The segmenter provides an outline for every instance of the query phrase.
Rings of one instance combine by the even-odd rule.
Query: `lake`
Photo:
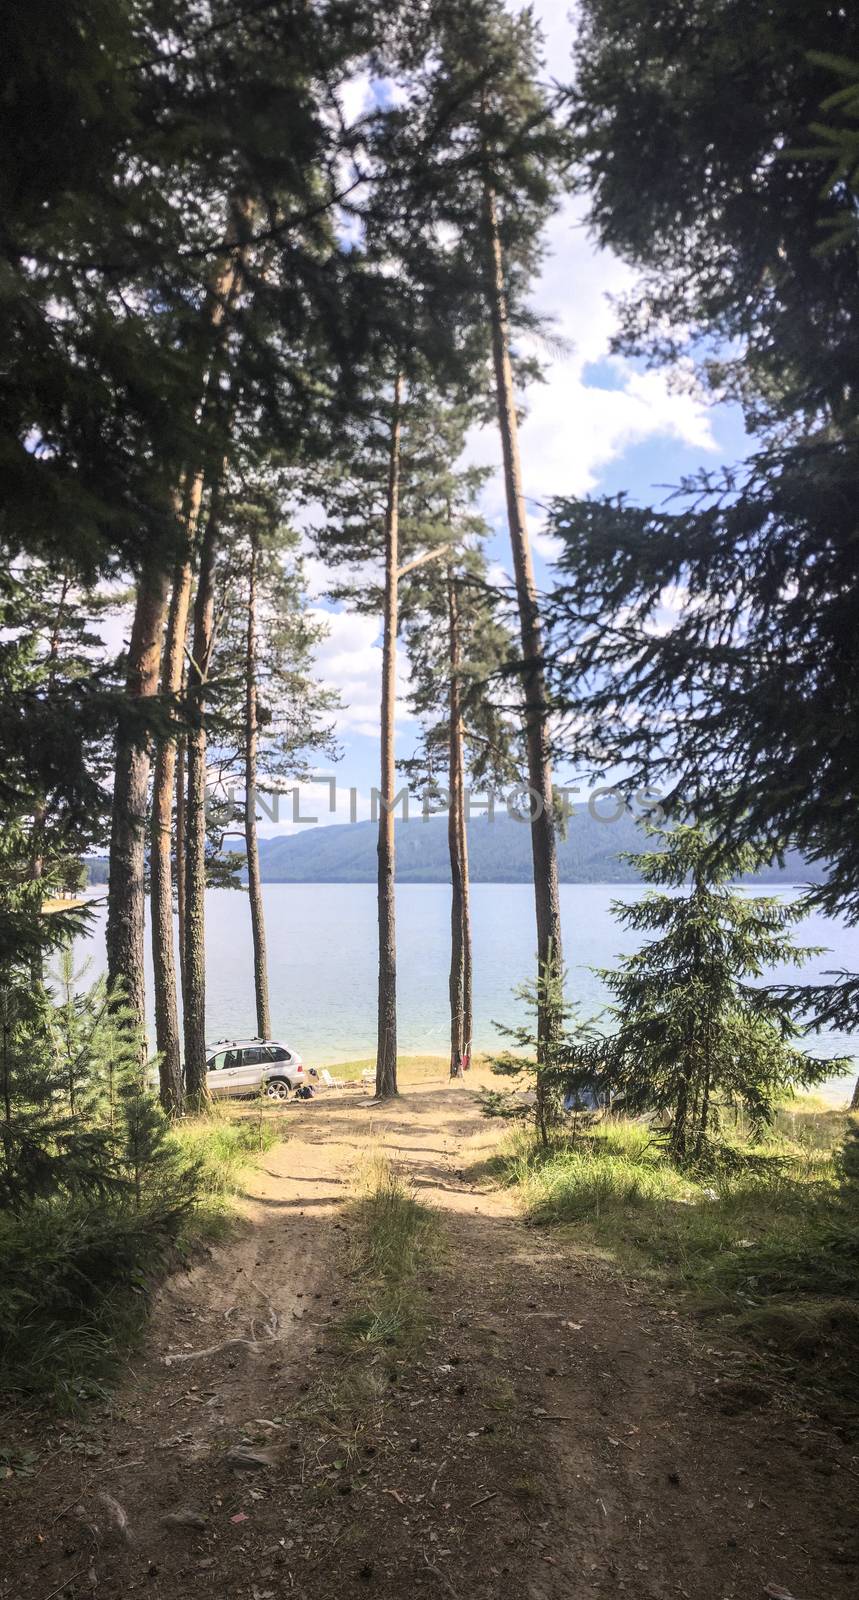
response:
[[[266,884],[263,889],[267,929],[273,1034],[293,1044],[309,1063],[327,1065],[375,1054],[377,925],[374,884]],[[448,1042],[449,885],[399,885],[397,891],[399,1048],[402,1054],[446,1053]],[[474,950],[474,1050],[487,1050],[499,1045],[498,1022],[509,1024],[522,1016],[511,990],[533,973],[535,944],[533,891],[530,885],[480,884],[472,886]],[[207,1035],[210,1039],[255,1034],[249,906],[243,892],[217,890],[207,893]],[[569,995],[591,1016],[606,1002],[605,989],[591,968],[611,967],[619,954],[631,951],[638,941],[611,916],[611,901],[640,898],[643,886],[569,883],[560,888]],[[819,915],[797,925],[797,943],[826,946],[829,953],[807,964],[802,974],[809,979],[831,968],[856,969],[857,933]],[[93,957],[88,982],[104,970],[104,907],[98,907],[92,938],[83,942],[79,954]],[[822,1055],[859,1055],[857,1039],[830,1032],[811,1046]],[[838,1102],[849,1096],[849,1077],[829,1083],[826,1096]],[[151,964],[147,982],[153,1041]]]

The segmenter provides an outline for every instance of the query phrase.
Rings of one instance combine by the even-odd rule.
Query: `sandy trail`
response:
[[[1,1598],[147,1594],[162,1600],[203,1593],[254,1600],[304,1596],[519,1595],[538,1600],[596,1595],[726,1600],[787,1594],[797,1600],[844,1600],[858,1591],[859,1551],[853,1513],[858,1465],[836,1436],[744,1378],[732,1355],[702,1348],[662,1292],[629,1283],[570,1240],[526,1228],[516,1214],[514,1197],[479,1176],[479,1164],[499,1140],[464,1086],[442,1080],[411,1087],[397,1103],[379,1109],[351,1090],[283,1109],[289,1139],[266,1154],[249,1179],[242,1226],[226,1245],[164,1286],[147,1337],[113,1403],[81,1425],[41,1429],[37,1475],[0,1484]],[[343,1209],[354,1165],[375,1145],[405,1167],[422,1199],[442,1213],[448,1252],[431,1286],[432,1323],[422,1348],[405,1362],[382,1350],[366,1360],[361,1405],[343,1397],[344,1357],[331,1335],[352,1295]],[[228,1452],[236,1444],[271,1453],[271,1468],[230,1467]],[[176,1510],[190,1514],[179,1527],[161,1520]],[[128,1514],[124,1533],[110,1498]]]

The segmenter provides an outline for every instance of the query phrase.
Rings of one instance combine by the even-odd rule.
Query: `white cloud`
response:
[[[509,590],[514,581],[512,574],[499,562],[491,562],[488,567],[486,573],[486,582],[491,586],[503,590]]]
[[[317,666],[322,682],[338,691],[343,707],[336,717],[337,732],[341,737],[356,734],[379,739],[380,684],[382,667],[381,618],[346,612],[311,609],[310,616],[323,622],[328,631],[317,647],[316,655]],[[397,657],[397,689],[396,720],[398,727],[414,721],[407,702],[409,690],[409,674],[404,652],[400,645]]]
[[[581,202],[568,202],[547,230],[552,253],[536,286],[533,301],[537,310],[553,318],[564,349],[539,349],[546,381],[531,386],[524,397],[527,413],[519,431],[523,473],[535,547],[549,559],[554,552],[553,543],[537,532],[543,504],[554,495],[587,493],[596,485],[600,470],[630,447],[652,438],[669,438],[708,453],[716,448],[707,409],[689,384],[687,374],[639,370],[628,361],[608,353],[617,317],[607,296],[631,285],[634,275],[621,263],[597,251],[581,227]],[[499,452],[496,429],[490,425],[472,434],[468,456],[482,464],[498,466]],[[503,485],[499,470],[485,491],[485,509],[491,520],[500,520],[504,513]],[[599,362],[607,374],[603,384],[590,378],[586,368]]]
[[[523,399],[528,412],[520,430],[523,476],[535,549],[548,560],[558,553],[558,544],[539,532],[543,504],[554,495],[585,494],[596,486],[601,470],[632,446],[657,438],[670,439],[707,453],[716,449],[708,411],[684,372],[682,387],[669,371],[640,371],[630,361],[608,354],[618,320],[610,298],[635,288],[635,272],[618,259],[597,249],[585,225],[586,203],[577,197],[565,201],[546,229],[547,255],[532,297],[533,307],[554,323],[546,341],[533,346],[543,365],[545,383],[532,385]],[[572,78],[571,51],[575,32],[570,0],[538,0],[535,9],[546,39],[547,73],[562,83]],[[468,458],[497,469],[485,492],[484,509],[490,520],[503,526],[505,512],[497,430],[489,425],[469,439]],[[586,369],[599,362],[605,372],[603,382],[594,379]]]

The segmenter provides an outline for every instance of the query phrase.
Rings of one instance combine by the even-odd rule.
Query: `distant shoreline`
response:
[[[317,876],[297,877],[268,877],[264,875],[262,879],[263,886],[293,887],[315,884],[346,887],[376,887],[376,878],[353,878]],[[777,888],[781,890],[803,890],[809,887],[813,880],[786,879],[778,875],[763,875],[731,882],[731,887],[748,888]],[[645,887],[642,879],[574,879],[561,877],[559,887],[627,889]],[[471,877],[471,887],[532,887],[531,879],[516,877],[486,879]],[[417,878],[397,875],[396,882],[401,887],[450,887],[450,877]],[[107,875],[102,878],[92,880],[82,889],[81,894],[107,889]],[[243,890],[247,887],[246,876],[240,876],[239,888]],[[226,892],[236,892],[224,886]],[[213,892],[211,885],[206,892]]]
[[[378,824],[362,821],[265,836],[258,841],[262,883],[376,884]],[[611,823],[596,821],[585,812],[570,819],[565,834],[557,840],[558,872],[560,884],[607,886],[641,883],[642,879],[631,857],[654,848],[654,842],[629,815]],[[471,819],[467,830],[471,884],[531,885],[533,870],[529,827],[498,814],[491,825],[486,817]],[[402,885],[451,883],[447,827],[439,817],[426,822],[398,820],[396,832],[396,882]],[[788,851],[782,868],[770,864],[758,875],[744,877],[742,882],[791,886],[822,879],[820,865],[808,865],[796,851]],[[105,858],[93,862],[91,881],[104,882],[108,871]],[[242,854],[239,839],[231,841],[231,853]]]

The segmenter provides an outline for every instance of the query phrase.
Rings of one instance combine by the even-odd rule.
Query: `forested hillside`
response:
[[[371,822],[311,828],[289,835],[259,840],[262,882],[316,882],[375,883],[377,871],[377,825]],[[643,880],[636,864],[623,858],[644,848],[646,837],[630,815],[610,824],[597,821],[585,811],[569,819],[566,837],[558,839],[559,880],[565,883],[635,883]],[[472,881],[486,883],[530,883],[532,867],[529,827],[501,813],[490,823],[486,817],[471,817],[468,826],[468,847]],[[446,883],[451,881],[446,822],[442,819],[413,817],[396,823],[397,881],[404,883]],[[820,865],[807,863],[795,852],[787,852],[782,868],[775,862],[755,875],[743,874],[745,881],[794,883],[819,882],[822,876]],[[95,860],[88,862],[90,883],[106,882],[107,861]]]

